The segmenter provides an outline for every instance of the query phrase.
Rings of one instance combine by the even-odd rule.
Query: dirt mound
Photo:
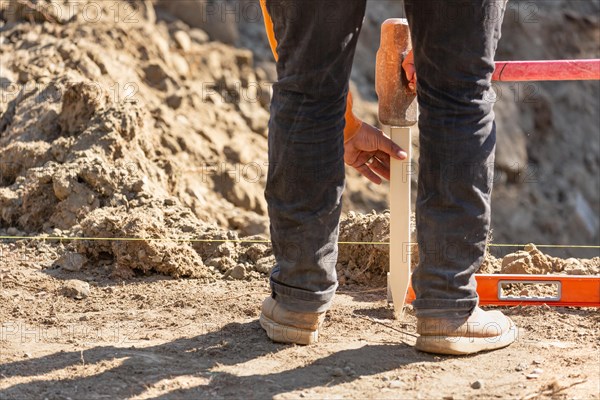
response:
[[[105,8],[101,18],[91,23],[76,15],[63,25],[47,22],[37,24],[9,23],[2,28],[2,53],[13,55],[2,60],[3,96],[0,111],[0,227],[0,231],[35,235],[152,239],[131,241],[78,241],[76,249],[91,260],[112,259],[121,273],[131,270],[154,271],[176,276],[205,277],[211,275],[210,260],[213,255],[220,256],[215,243],[182,241],[186,239],[222,240],[267,233],[266,207],[262,193],[266,172],[266,132],[269,85],[261,80],[261,70],[253,69],[251,53],[208,41],[205,33],[199,30],[189,30],[179,22],[155,24],[151,17],[132,23],[113,20],[112,10]]]
[[[338,272],[341,283],[352,283],[369,284],[376,280],[382,281],[388,271],[389,261],[389,212],[379,213],[374,212],[366,215],[353,213],[349,213],[340,223],[340,244],[339,249]],[[478,273],[530,274],[600,275],[600,257],[589,259],[579,259],[573,258],[563,259],[545,254],[538,249],[534,244],[528,244],[521,250],[507,255],[499,259],[488,253]],[[416,269],[419,260],[418,245],[414,242],[411,247],[411,269]],[[413,236],[412,241],[416,242],[413,229]],[[370,244],[359,244],[364,241]]]
[[[509,254],[502,259],[501,268],[500,273],[517,274],[541,274],[558,273],[572,275],[600,275],[600,257],[596,257],[588,260],[582,260],[573,258],[565,259],[550,256],[543,253],[533,244],[529,244],[524,247],[524,250]]]
[[[382,278],[388,270],[389,260],[389,244],[376,244],[389,242],[389,213],[373,213],[365,215],[350,212],[340,223],[340,243],[337,269],[340,283],[364,283],[373,282],[373,278]],[[375,244],[358,244],[367,242]]]

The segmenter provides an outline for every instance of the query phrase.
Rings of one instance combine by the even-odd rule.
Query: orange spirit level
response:
[[[500,274],[476,274],[477,290],[480,299],[478,304],[483,305],[510,306],[523,305],[537,305],[591,307],[600,307],[600,277],[596,276],[552,275]],[[410,286],[406,298],[406,303],[411,303],[415,298],[414,290]]]

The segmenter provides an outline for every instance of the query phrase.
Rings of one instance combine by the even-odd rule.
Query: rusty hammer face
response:
[[[408,82],[402,68],[402,63],[412,47],[407,19],[393,18],[385,21],[381,28],[381,41],[376,60],[376,90],[379,100],[379,120],[383,125],[398,126],[413,126],[417,121],[417,110],[416,95],[408,89]]]

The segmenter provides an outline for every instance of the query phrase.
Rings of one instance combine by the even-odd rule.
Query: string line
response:
[[[0,236],[0,240],[28,240],[45,241],[49,240],[66,241],[138,241],[155,241],[176,242],[199,243],[229,243],[252,244],[270,244],[272,241],[265,239],[213,239],[191,238],[165,238],[143,237],[139,238],[123,237],[104,237],[50,236]],[[556,244],[534,244],[539,248],[570,248],[593,249],[600,249],[600,245],[578,245]],[[338,245],[390,245],[390,242],[372,241],[339,241]],[[486,246],[493,247],[523,247],[527,244],[495,243],[491,243]],[[407,244],[416,244],[416,242],[410,242]]]

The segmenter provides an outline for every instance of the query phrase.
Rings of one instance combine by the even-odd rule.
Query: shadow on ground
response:
[[[277,372],[260,373],[249,370],[234,374],[222,371],[225,367],[239,365],[262,357],[266,360],[270,359],[269,355],[288,349],[287,345],[274,344],[267,340],[258,322],[230,323],[219,330],[190,338],[183,338],[155,346],[125,348],[113,346],[100,346],[81,351],[59,352],[42,357],[9,363],[0,367],[3,378],[30,377],[39,380],[17,384],[0,391],[0,399],[40,398],[68,398],[81,399],[108,398],[112,399],[129,398],[142,394],[162,380],[193,376],[196,383],[185,389],[177,389],[164,394],[156,393],[157,399],[190,399],[212,397],[251,398],[264,398],[291,391],[308,389],[326,385],[330,386],[355,380],[362,376],[368,376],[395,369],[414,362],[432,361],[432,357],[418,352],[406,345],[366,345],[360,348],[337,351],[299,368]],[[63,369],[85,376],[43,380],[43,375]],[[335,376],[330,373],[331,369],[349,364],[353,366],[353,371],[350,375]],[[102,363],[106,364],[119,359],[121,363],[111,368],[102,368]],[[286,365],[280,365],[269,369],[282,370]],[[82,372],[81,368],[83,361],[86,368]]]

